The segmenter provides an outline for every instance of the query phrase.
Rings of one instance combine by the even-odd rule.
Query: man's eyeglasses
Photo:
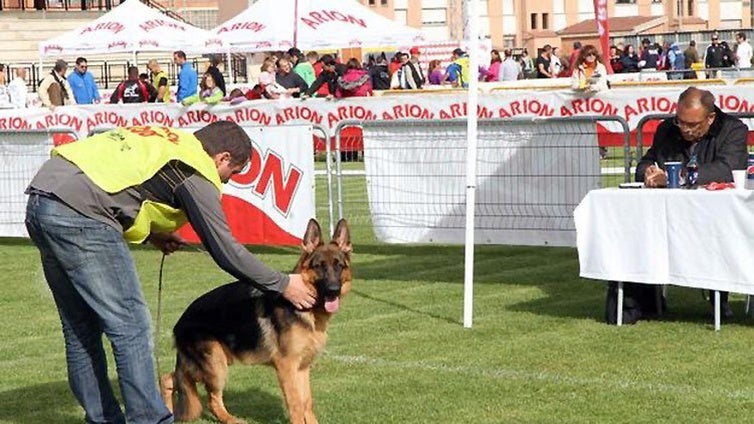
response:
[[[673,119],[673,124],[678,127],[682,129],[693,130],[699,129],[704,122],[706,122],[708,118],[705,118],[704,120],[696,122],[688,122],[680,121],[677,117]]]
[[[79,69],[88,69],[88,65],[78,65]]]

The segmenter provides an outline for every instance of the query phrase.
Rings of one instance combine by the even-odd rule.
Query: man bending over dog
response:
[[[308,309],[316,302],[313,293],[304,283],[300,274],[284,275],[269,268],[233,239],[220,203],[222,184],[244,168],[250,159],[251,141],[242,128],[232,122],[218,121],[191,134],[168,128],[146,127],[120,128],[73,143],[57,147],[29,185],[26,224],[30,236],[40,251],[45,276],[54,298],[61,320],[65,342],[69,385],[84,410],[87,423],[143,424],[172,423],[174,418],[162,400],[155,381],[150,320],[131,254],[125,241],[137,244],[148,240],[167,254],[176,250],[185,242],[173,232],[188,220],[218,265],[233,276],[249,284],[249,289],[280,294],[298,308]],[[102,343],[103,332],[111,342],[125,405],[124,416],[108,379],[106,358]]]

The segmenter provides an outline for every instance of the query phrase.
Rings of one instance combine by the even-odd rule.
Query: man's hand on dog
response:
[[[290,274],[289,277],[290,278],[289,283],[282,295],[286,299],[292,303],[296,308],[302,310],[312,308],[316,300],[313,290],[308,286],[304,282],[301,274]]]
[[[149,241],[166,255],[168,255],[180,249],[183,245],[187,244],[185,240],[176,233],[151,233],[149,237]]]

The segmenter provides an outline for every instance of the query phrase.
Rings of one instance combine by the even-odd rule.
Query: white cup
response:
[[[747,171],[745,170],[734,170],[732,171],[734,182],[735,187],[737,190],[741,190],[745,189],[746,180],[747,176]]]

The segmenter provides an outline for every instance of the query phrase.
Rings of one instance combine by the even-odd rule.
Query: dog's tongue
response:
[[[325,310],[329,313],[334,313],[338,311],[339,307],[339,300],[338,296],[333,298],[325,299],[325,306],[324,304]]]

